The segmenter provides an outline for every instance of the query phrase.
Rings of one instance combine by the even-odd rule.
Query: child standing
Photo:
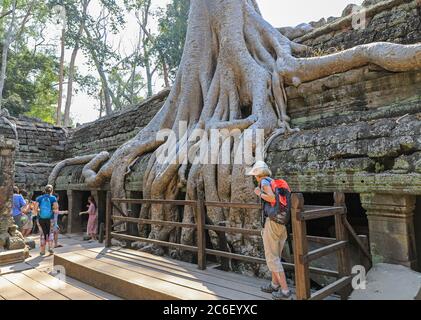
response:
[[[97,240],[97,207],[96,202],[93,196],[89,196],[88,201],[89,202],[88,206],[88,210],[84,212],[81,212],[80,215],[84,214],[88,214],[89,215],[87,227],[87,233],[89,237],[93,240]]]

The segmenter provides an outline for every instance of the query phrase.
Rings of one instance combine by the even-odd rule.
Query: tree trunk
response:
[[[17,1],[15,0],[12,5],[12,17],[6,32],[4,36],[2,51],[2,56],[0,74],[0,110],[2,109],[3,99],[3,93],[6,76],[8,57],[9,46],[10,46],[13,37],[15,20],[16,20],[16,9]]]
[[[306,48],[287,39],[263,19],[254,0],[191,0],[188,28],[184,52],[174,84],[164,105],[147,126],[140,131],[133,139],[125,143],[110,156],[107,152],[103,152],[86,164],[82,173],[90,187],[99,187],[110,179],[110,186],[113,197],[125,197],[124,184],[127,171],[141,155],[152,153],[143,179],[143,197],[153,199],[176,199],[185,187],[187,200],[196,200],[198,189],[203,189],[207,201],[252,202],[254,185],[252,178],[244,175],[246,168],[252,164],[245,160],[241,144],[250,140],[248,134],[257,135],[262,129],[267,139],[276,133],[292,131],[286,111],[287,104],[284,83],[298,84],[363,64],[374,63],[389,70],[402,71],[421,68],[421,44],[409,45],[372,44],[368,48],[352,49],[323,57],[303,59],[293,57]],[[183,150],[197,146],[195,129],[204,129],[206,133],[211,129],[235,129],[240,133],[237,140],[224,139],[224,144],[214,154],[217,160],[230,153],[231,158],[241,159],[240,163],[212,164],[187,162],[186,155]],[[227,222],[228,226],[254,229],[260,227],[260,211],[254,210],[207,208],[207,218],[214,224]],[[228,234],[227,239],[232,251],[256,255],[259,238]],[[143,205],[140,217],[149,217],[155,220],[177,220],[176,207],[157,205]],[[169,227],[153,226],[148,236],[155,239],[164,240],[174,239],[175,230]],[[185,127],[176,141],[170,139],[163,141],[157,139],[157,133],[164,128],[176,132]],[[181,242],[187,244],[195,243],[194,230],[182,229]],[[188,205],[184,209],[183,222],[195,222],[195,213]],[[213,246],[219,247],[218,236],[214,233],[209,233]],[[169,155],[173,161],[163,162],[159,160],[162,155]],[[255,154],[261,154],[254,143],[252,148]],[[162,252],[162,248],[146,247],[153,251]],[[241,264],[236,267],[241,270],[246,265]],[[198,147],[196,155],[202,160]]]
[[[78,44],[77,44],[72,51],[70,63],[69,65],[69,69],[67,91],[65,107],[64,116],[64,126],[66,127],[70,126],[70,111],[72,102],[73,90],[74,75],[75,69],[75,63],[77,55],[79,48]]]
[[[61,113],[62,108],[63,94],[64,70],[64,66],[65,46],[65,30],[63,27],[60,42],[61,53],[60,57],[59,78],[58,102],[57,106],[56,117],[56,123],[59,127],[61,125],[62,111]]]
[[[101,118],[103,113],[104,108],[104,104],[103,91],[102,86],[99,93],[100,108],[99,111],[99,118]]]
[[[105,114],[109,116],[112,112],[112,101],[110,96],[110,92],[107,85],[106,80],[105,82],[101,76],[102,88],[102,89],[104,100]]]
[[[149,57],[145,57],[145,67],[147,83],[147,97],[151,97],[153,95],[152,78],[151,68],[149,60]]]
[[[166,88],[169,88],[170,86],[168,70],[168,68],[164,58],[161,59],[161,60],[163,71],[164,83]]]
[[[73,86],[75,70],[75,64],[77,56],[80,46],[80,42],[79,40],[82,36],[84,28],[86,16],[87,9],[90,1],[83,1],[82,17],[81,20],[82,20],[79,27],[76,40],[75,45],[72,51],[70,63],[69,68],[68,82],[66,99],[64,117],[64,126],[67,127],[70,125],[70,111],[72,102],[73,92]]]

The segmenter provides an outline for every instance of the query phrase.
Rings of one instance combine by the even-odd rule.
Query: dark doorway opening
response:
[[[91,194],[91,191],[77,191],[71,190],[71,205],[69,202],[69,215],[68,220],[69,218],[68,232],[75,233],[86,232],[87,223],[88,219],[88,215],[80,215],[80,213],[88,210],[88,198]]]
[[[87,211],[89,203],[88,204],[88,199],[91,194],[91,192],[89,191],[83,191],[81,197],[81,212]],[[87,225],[89,217],[89,215],[85,214],[81,216],[80,222],[81,230],[86,233],[87,231]]]
[[[68,200],[67,191],[57,191],[56,193],[59,197],[58,201],[59,205],[59,209],[60,211],[64,211],[68,210]]]
[[[97,219],[97,232],[99,235],[101,223],[102,225],[103,223],[105,227],[106,206],[106,200],[107,192],[105,191],[97,191],[97,195],[96,199],[97,205],[97,210],[98,214]]]
[[[360,195],[355,193],[350,193],[345,195],[345,199],[347,210],[347,218],[349,222],[358,235],[364,235],[369,236],[368,220],[365,209],[361,205]]]
[[[57,191],[56,194],[58,197],[59,211],[68,211],[69,206],[68,205],[68,198],[67,191]],[[60,214],[59,213],[58,220],[58,224],[60,229],[60,233],[66,233],[67,231],[68,215]]]
[[[31,198],[32,201],[35,201],[37,197],[43,194],[43,192],[39,191],[34,191]]]
[[[327,217],[314,220],[307,221],[307,233],[308,235],[324,237],[335,237],[334,222],[334,217]],[[333,193],[303,193],[305,205],[334,206],[334,200]]]

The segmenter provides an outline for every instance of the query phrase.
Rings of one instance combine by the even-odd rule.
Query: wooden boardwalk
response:
[[[84,283],[125,299],[167,299],[198,300],[260,300],[271,299],[271,295],[260,291],[260,285],[264,284],[265,280],[222,271],[210,268],[202,271],[195,265],[164,257],[160,257],[134,250],[118,248],[93,248],[54,255],[54,264],[64,266],[68,275]]]
[[[39,247],[37,243],[37,248],[30,251],[30,256],[25,262],[8,265],[0,267],[0,300],[120,300],[117,296],[107,293],[69,277],[59,279],[51,274],[51,270],[53,266],[53,256],[49,255],[42,257],[39,256]],[[87,248],[98,247],[99,243],[89,243],[81,241],[83,235],[60,235],[60,242],[64,247],[56,249],[56,253],[70,252],[74,250],[79,250]],[[33,237],[35,240],[39,237]]]

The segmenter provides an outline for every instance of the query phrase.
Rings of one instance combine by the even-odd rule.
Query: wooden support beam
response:
[[[309,267],[308,263],[303,263],[300,261],[300,257],[308,254],[308,247],[306,225],[305,221],[301,221],[301,212],[304,206],[304,198],[302,194],[292,194],[291,201],[292,202],[291,209],[291,217],[293,230],[294,240],[293,242],[294,246],[295,276],[296,290],[296,296],[298,300],[305,300],[310,298],[310,286]]]
[[[118,211],[123,217],[127,217],[127,214],[119,207],[113,202],[112,205],[112,207]]]
[[[308,254],[301,257],[301,263],[309,263],[324,256],[328,255],[342,249],[343,248],[348,245],[348,241],[338,241],[336,242],[331,244],[314,250],[309,252]]]
[[[195,212],[196,214],[197,230],[198,264],[198,269],[202,270],[206,269],[206,236],[205,231],[206,233],[205,227],[204,229],[206,217],[206,210],[204,202],[205,197],[203,190],[203,186],[198,188],[197,195],[198,199]]]
[[[333,243],[337,242],[336,238],[326,237],[315,236],[307,235],[307,239],[310,243],[311,242],[328,245]],[[293,235],[291,232],[290,235],[289,235],[293,240]]]
[[[372,259],[371,255],[362,241],[360,237],[356,233],[346,218],[344,218],[344,224],[346,228],[351,235],[357,243],[360,249],[363,253],[367,259],[369,259],[370,264],[372,264]]]
[[[349,243],[348,245],[340,249],[337,254],[338,264],[338,270],[341,277],[346,277],[351,275],[351,265],[349,247]],[[344,221],[346,217],[344,213],[344,215],[335,215],[335,229],[336,237],[338,241],[348,241],[348,236],[345,228]],[[334,201],[336,206],[342,206],[345,214],[346,214],[345,199],[345,195],[342,193],[338,193],[334,192]],[[346,300],[352,290],[350,287],[346,288],[344,287],[340,293],[342,300]]]
[[[112,216],[112,211],[113,205],[112,207],[111,193],[109,192],[107,192],[106,204],[106,208],[105,227],[105,247],[111,247],[111,240],[112,222],[111,218]]]
[[[172,221],[154,220],[139,218],[133,218],[127,217],[117,216],[113,215],[112,218],[113,220],[117,220],[125,222],[136,223],[140,223],[154,225],[170,226],[186,228],[196,228],[197,226],[196,224],[188,223],[176,222]]]
[[[158,204],[175,205],[184,206],[188,205],[190,206],[194,206],[196,205],[196,201],[190,200],[176,200],[156,199],[126,199],[114,198],[111,200],[115,203],[119,203],[138,204]]]
[[[230,208],[252,209],[261,209],[261,205],[260,204],[252,203],[234,203],[222,202],[218,202],[206,201],[204,206],[211,207]]]
[[[321,300],[327,297],[332,294],[340,291],[351,283],[353,277],[349,276],[345,276],[347,277],[343,277],[332,283],[320,290],[316,292],[311,295],[310,300]]]
[[[340,214],[344,214],[345,212],[343,207],[326,207],[322,208],[309,210],[307,210],[301,213],[300,218],[300,219],[305,221],[323,218]]]
[[[206,249],[206,254],[211,255],[232,259],[253,263],[264,264],[266,263],[265,259],[256,257],[247,256],[239,254],[235,254],[233,253],[216,250],[210,249]]]
[[[172,243],[164,241],[153,239],[146,238],[127,235],[121,234],[114,232],[112,232],[111,235],[113,238],[132,241],[136,241],[145,242],[167,247],[173,247],[179,249],[193,252],[197,252],[197,247],[186,245],[176,243]]]
[[[206,230],[210,230],[222,232],[233,233],[237,233],[251,235],[260,236],[261,234],[261,230],[253,229],[248,229],[229,227],[213,225],[206,224],[204,227]]]

